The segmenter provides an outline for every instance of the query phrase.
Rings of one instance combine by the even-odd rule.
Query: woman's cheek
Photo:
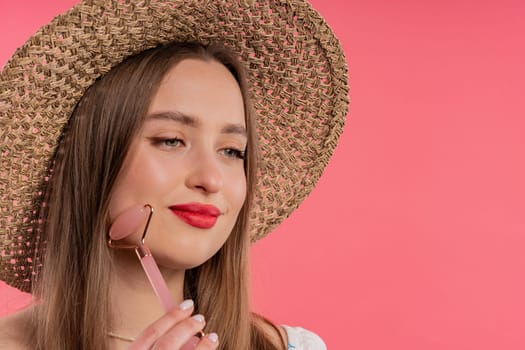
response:
[[[235,184],[233,188],[232,197],[236,198],[235,199],[237,212],[239,212],[246,198],[246,190],[247,186],[246,182],[246,178],[243,173],[238,179]]]

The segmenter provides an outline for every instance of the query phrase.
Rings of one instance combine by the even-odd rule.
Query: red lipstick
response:
[[[174,205],[169,207],[173,213],[183,221],[188,224],[195,227],[205,229],[212,228],[215,224],[219,215],[221,214],[220,210],[216,207],[212,205],[197,203],[187,203],[185,204]]]

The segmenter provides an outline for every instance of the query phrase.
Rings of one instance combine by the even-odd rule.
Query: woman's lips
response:
[[[178,217],[183,221],[190,225],[198,228],[207,229],[213,227],[215,224],[219,215],[221,214],[220,210],[216,207],[212,205],[196,203],[185,203],[187,204],[182,204],[170,206],[171,211]]]

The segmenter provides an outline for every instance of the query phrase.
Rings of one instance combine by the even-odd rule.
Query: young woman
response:
[[[298,205],[316,181],[335,146],[347,108],[346,70],[338,43],[315,12],[304,2],[238,4],[210,3],[204,7],[182,2],[126,2],[86,1],[52,22],[20,49],[1,73],[2,165],[11,172],[0,183],[2,210],[2,279],[19,289],[32,292],[35,301],[29,308],[0,321],[0,346],[15,349],[324,349],[324,343],[314,334],[300,328],[280,327],[250,312],[247,291],[247,254],[250,241],[262,237]],[[166,312],[160,304],[134,251],[108,246],[109,227],[132,206],[147,204],[153,208],[146,242],[177,305]],[[138,230],[124,241],[140,241]],[[285,179],[299,187],[291,194]],[[329,34],[312,41],[321,29]],[[197,27],[183,23],[197,18]],[[285,38],[289,43],[279,52]],[[273,36],[264,35],[264,26]]]

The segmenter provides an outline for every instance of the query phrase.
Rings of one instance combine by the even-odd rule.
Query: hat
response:
[[[142,0],[85,0],[43,27],[15,52],[0,74],[0,279],[23,291],[30,291],[33,260],[38,239],[32,231],[32,224],[37,218],[36,206],[40,204],[41,187],[63,129],[76,105],[86,90],[99,77],[131,55],[170,41],[212,43],[220,43],[235,52],[246,69],[254,106],[261,155],[254,204],[251,215],[251,241],[262,238],[287,217],[306,198],[317,182],[332,154],[343,128],[348,108],[347,68],[341,45],[324,20],[305,0],[234,1]]]

